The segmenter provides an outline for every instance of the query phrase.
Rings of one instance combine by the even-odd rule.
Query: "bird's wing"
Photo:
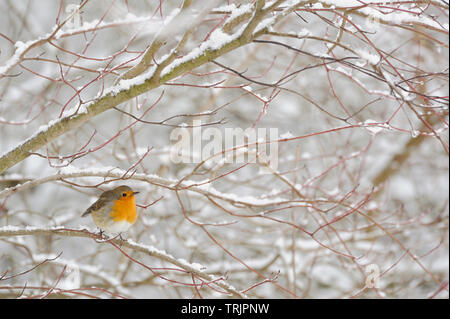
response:
[[[82,215],[82,217],[84,217],[90,214],[94,211],[96,211],[103,207],[108,202],[110,197],[110,191],[106,191],[108,192],[104,192],[97,201],[92,204]]]
[[[102,205],[103,207],[101,199],[99,199],[90,206],[82,215],[82,217],[84,217],[90,214],[94,211],[98,210]]]

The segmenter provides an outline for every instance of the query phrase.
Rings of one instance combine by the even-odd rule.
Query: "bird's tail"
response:
[[[86,217],[87,215],[91,214],[92,211],[91,208],[88,208],[82,215],[82,217]]]

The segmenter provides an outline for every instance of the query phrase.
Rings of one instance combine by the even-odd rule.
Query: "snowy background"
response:
[[[156,1],[7,1],[0,2],[0,298],[353,298],[448,298],[449,267],[448,46],[448,3],[444,1],[361,1],[357,0],[289,1]],[[175,163],[170,158],[172,130],[184,127],[190,132],[199,119],[203,129],[250,128],[278,128],[278,168],[268,171],[264,163],[213,162]],[[139,220],[124,236],[126,243],[97,240],[97,230],[91,219],[80,216],[102,191],[124,183],[141,192],[137,197]],[[147,57],[151,57],[139,74],[130,73]],[[233,148],[220,153],[233,159]],[[57,135],[50,131],[60,124]]]

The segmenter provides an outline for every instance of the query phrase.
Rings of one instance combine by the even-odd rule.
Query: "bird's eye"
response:
[[[122,193],[122,197],[126,197],[128,195],[126,193]]]

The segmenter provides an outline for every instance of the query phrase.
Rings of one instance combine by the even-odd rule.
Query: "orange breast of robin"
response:
[[[137,213],[134,196],[128,196],[114,201],[114,205],[112,208],[110,215],[113,220],[118,222],[127,220],[126,221],[130,223],[134,223],[137,217]]]

